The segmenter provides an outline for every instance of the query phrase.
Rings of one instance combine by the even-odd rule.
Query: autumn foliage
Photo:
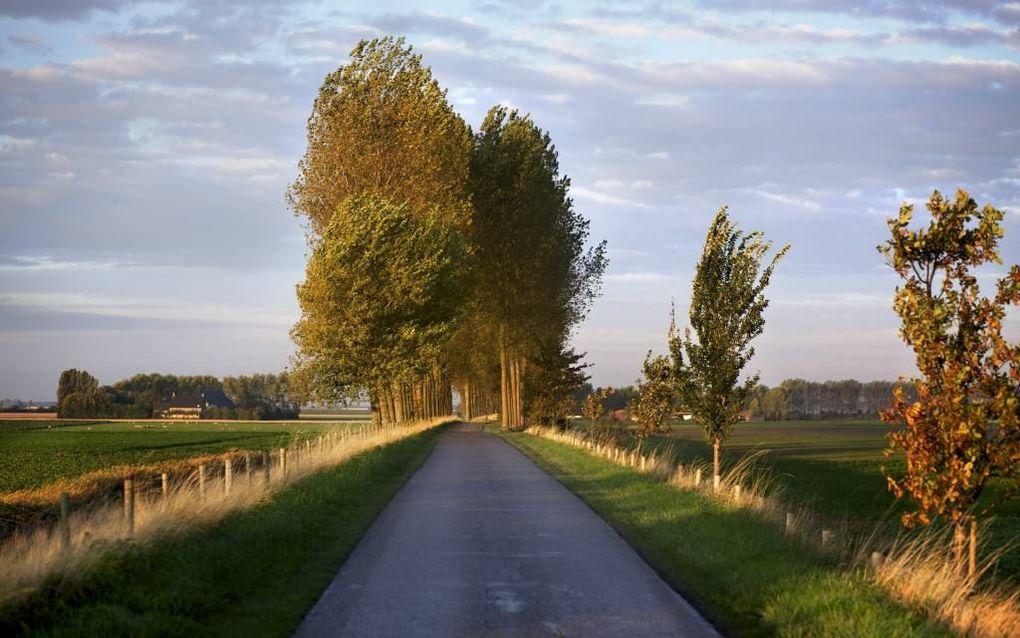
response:
[[[1010,343],[1001,332],[1008,305],[1020,305],[1020,266],[1013,265],[998,281],[995,297],[982,297],[974,269],[987,264],[1002,264],[997,245],[1002,236],[1002,212],[989,205],[979,208],[966,192],[958,191],[955,200],[947,200],[936,190],[926,205],[932,219],[926,228],[910,229],[914,214],[912,205],[903,205],[897,218],[888,220],[892,238],[879,248],[905,284],[896,290],[894,307],[902,322],[901,337],[914,350],[920,377],[913,380],[918,392],[917,401],[907,400],[901,388],[895,392],[893,404],[881,417],[895,427],[887,454],[902,452],[907,457],[904,476],[887,476],[890,489],[898,496],[908,496],[918,507],[902,516],[904,525],[928,524],[937,517],[953,524],[959,552],[982,512],[975,508],[993,476],[1007,479],[1003,497],[1015,493],[1020,471],[1020,346]]]

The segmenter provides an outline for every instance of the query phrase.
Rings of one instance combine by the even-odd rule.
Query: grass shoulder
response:
[[[181,636],[210,635],[281,636],[290,634],[336,573],[375,518],[432,451],[440,427],[358,455],[338,467],[312,475],[279,492],[262,505],[231,515],[219,523],[183,536],[138,546],[127,544],[111,552],[87,570],[56,582],[16,607],[0,610],[0,634],[13,635],[29,633],[35,636]]]
[[[728,634],[756,636],[950,636],[949,631],[928,621],[921,613],[899,604],[853,569],[824,558],[746,510],[732,508],[696,493],[680,490],[592,456],[564,444],[521,433],[509,433],[504,436],[606,519],[672,586],[683,593]]]

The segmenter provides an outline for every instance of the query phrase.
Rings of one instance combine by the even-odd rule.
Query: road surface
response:
[[[669,588],[617,533],[582,502],[511,445],[471,424],[462,424],[442,435],[432,455],[378,518],[295,633],[300,638],[327,636],[374,637],[451,636],[715,636],[715,630],[685,601]]]

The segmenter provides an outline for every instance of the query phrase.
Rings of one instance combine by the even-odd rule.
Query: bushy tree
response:
[[[888,221],[892,238],[878,248],[905,283],[896,290],[894,307],[901,320],[901,337],[914,351],[920,377],[913,380],[918,397],[909,401],[902,390],[895,392],[893,404],[881,417],[897,428],[889,437],[891,454],[901,451],[906,455],[906,474],[888,477],[889,486],[897,496],[908,495],[918,508],[903,515],[904,524],[927,524],[935,517],[942,517],[953,524],[960,563],[968,530],[972,541],[969,568],[974,572],[973,543],[976,537],[977,503],[992,477],[1001,476],[1009,485],[1003,496],[1016,495],[1020,464],[1020,346],[1005,339],[1001,329],[1008,305],[1020,305],[1020,266],[1014,265],[998,282],[995,297],[982,297],[974,269],[989,263],[1001,263],[997,244],[1002,235],[1003,212],[989,205],[980,208],[962,189],[951,202],[935,191],[926,205],[931,219],[926,228],[912,229],[914,207],[904,204],[897,217]]]
[[[642,377],[638,384],[637,395],[632,404],[632,415],[636,420],[638,425],[636,435],[643,440],[662,429],[670,415],[675,399],[672,364],[668,356],[655,356],[649,351],[643,364]]]
[[[63,371],[59,377],[57,391],[58,415],[62,418],[75,418],[99,416],[107,402],[105,395],[100,391],[98,380],[87,371],[75,369],[69,369]]]
[[[325,76],[307,122],[307,149],[299,165],[299,175],[288,191],[288,200],[293,212],[308,218],[314,235],[324,235],[337,208],[349,197],[371,195],[405,206],[414,215],[442,215],[446,222],[466,223],[469,216],[467,176],[471,139],[469,128],[448,102],[445,92],[403,38],[384,37],[360,41],[351,52],[349,62]]]
[[[785,247],[769,258],[772,246],[760,232],[743,233],[730,219],[725,206],[717,213],[710,226],[695,276],[689,314],[690,326],[681,338],[671,325],[670,344],[677,394],[683,405],[689,410],[713,447],[713,470],[717,485],[720,474],[720,451],[759,377],[755,374],[740,381],[741,372],[753,355],[752,340],[763,332],[768,301],[764,294],[776,265],[790,247]]]
[[[405,421],[411,413],[404,394],[398,386],[428,373],[452,337],[460,311],[457,300],[464,287],[463,255],[465,249],[458,233],[437,217],[413,215],[407,206],[393,204],[375,196],[353,197],[340,206],[309,259],[305,281],[297,287],[302,316],[291,333],[298,346],[297,370],[311,386],[316,399],[330,404],[360,397],[363,389],[370,389],[394,403],[394,421]]]

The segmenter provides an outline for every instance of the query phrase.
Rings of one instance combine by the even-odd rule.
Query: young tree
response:
[[[388,421],[403,422],[412,417],[410,399],[403,385],[428,373],[454,334],[461,307],[457,302],[465,283],[462,261],[465,249],[458,232],[435,217],[413,215],[407,206],[397,206],[375,196],[348,199],[338,210],[309,259],[305,281],[297,287],[302,316],[291,332],[299,350],[295,368],[299,378],[319,401],[334,403],[359,397],[365,388],[374,391],[379,400],[385,402],[383,413]]]
[[[1002,235],[1002,212],[989,205],[980,208],[962,189],[951,202],[935,191],[926,205],[932,219],[927,227],[912,231],[913,206],[904,204],[897,217],[888,221],[892,239],[878,248],[905,283],[896,290],[894,307],[901,320],[901,337],[914,351],[920,378],[912,380],[917,392],[917,400],[908,400],[902,388],[895,390],[893,405],[882,413],[882,419],[897,428],[889,437],[889,455],[901,450],[906,456],[906,474],[901,477],[888,476],[889,487],[898,496],[908,495],[918,507],[902,516],[904,525],[927,524],[936,516],[952,522],[957,559],[961,567],[968,531],[970,536],[969,573],[974,574],[977,518],[984,513],[974,510],[991,477],[1002,476],[1010,485],[1003,496],[1016,495],[1020,467],[1020,345],[1011,343],[1001,334],[1007,306],[1020,304],[1020,266],[1014,265],[998,282],[995,298],[982,297],[973,269],[989,263],[1001,263],[997,244]]]
[[[760,378],[756,374],[741,381],[738,376],[755,352],[750,342],[764,331],[764,312],[768,305],[764,293],[776,265],[789,249],[788,244],[768,259],[772,244],[759,232],[743,233],[729,218],[727,210],[724,206],[716,215],[708,231],[702,256],[695,274],[689,315],[690,323],[682,338],[676,332],[674,323],[670,330],[670,345],[678,397],[702,428],[707,439],[713,445],[713,472],[716,486],[720,476],[720,452],[749,394]]]
[[[603,388],[599,388],[594,391],[585,398],[583,409],[583,413],[589,420],[591,427],[595,428],[600,424],[606,415],[606,411],[604,407],[604,401],[613,391],[612,387],[607,386]]]
[[[649,350],[643,365],[643,377],[638,383],[637,396],[632,403],[632,414],[638,421],[637,435],[642,441],[661,429],[668,418],[675,400],[673,384],[673,373],[670,358],[665,356],[654,356]]]

